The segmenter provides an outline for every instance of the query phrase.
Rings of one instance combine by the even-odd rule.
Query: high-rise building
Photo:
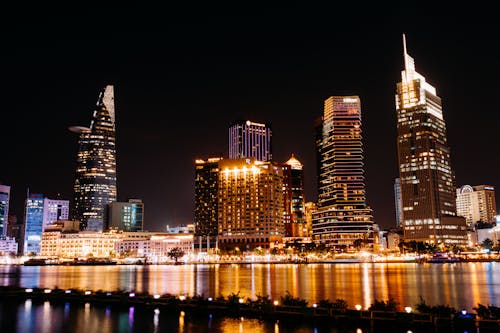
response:
[[[305,211],[304,188],[304,181],[303,166],[292,154],[291,158],[282,165],[283,171],[283,181],[284,213],[285,237],[307,237],[307,227],[305,223]]]
[[[400,228],[401,227],[402,215],[402,209],[401,188],[401,182],[399,178],[396,178],[394,184],[395,205],[396,221],[396,227]]]
[[[274,163],[257,161],[251,157],[246,159],[237,159],[221,160],[219,164],[218,191],[218,243],[220,248],[231,249],[238,248],[243,251],[258,247],[269,248],[281,242],[284,235],[283,214],[283,177],[282,168]]]
[[[496,223],[496,209],[495,190],[493,186],[489,185],[479,185],[475,186],[465,185],[456,190],[457,215],[464,217],[466,220],[468,227],[474,227],[475,224],[479,222],[486,223]]]
[[[10,186],[8,186],[0,184],[0,236],[5,236],[6,234],[8,220],[9,212],[10,189]]]
[[[69,211],[69,200],[55,200],[44,198],[42,194],[29,194],[26,200],[25,211],[25,224],[24,247],[24,255],[31,253],[38,255],[40,254],[40,245],[42,232],[44,227],[53,222],[60,220],[67,220]]]
[[[43,217],[44,199],[42,194],[29,194],[26,200],[25,209],[25,224],[24,247],[24,254],[40,254],[40,247],[41,237],[43,229]]]
[[[142,231],[144,223],[144,205],[141,199],[129,199],[128,202],[112,202],[107,205],[107,221],[105,229],[111,228],[115,228],[126,231]]]
[[[18,245],[18,254],[22,254],[24,250],[24,241],[25,229],[25,225],[21,219],[18,220],[16,215],[12,214],[9,214],[7,226],[7,230],[6,235],[8,237],[14,238]]]
[[[373,246],[374,240],[374,227],[372,211],[365,203],[365,186],[361,126],[361,111],[360,100],[358,96],[333,96],[324,101],[324,113],[321,123],[316,125],[317,133],[316,138],[319,174],[318,179],[318,210],[313,214],[312,229],[314,242],[318,244],[324,244],[329,247],[338,248],[352,246],[357,240],[361,240],[364,244]]]
[[[202,247],[210,247],[212,248],[216,246],[216,237],[218,233],[218,196],[219,164],[222,158],[217,157],[205,159],[197,159],[195,162],[195,209],[194,214],[195,234],[195,241],[199,242],[199,238],[202,237]]]
[[[397,138],[399,173],[403,211],[403,217],[402,226],[405,240],[423,241],[435,244],[449,244],[466,245],[467,241],[465,219],[456,216],[456,209],[454,180],[450,160],[450,150],[447,144],[446,127],[442,111],[441,98],[437,96],[435,87],[426,82],[425,78],[415,70],[414,59],[407,54],[405,38],[403,34],[404,64],[404,69],[401,73],[402,81],[397,84],[396,104],[397,114]]]
[[[90,128],[75,126],[69,129],[80,134],[78,152],[76,174],[74,186],[74,200],[73,219],[80,221],[82,230],[104,230],[104,210],[106,205],[115,201],[117,197],[116,174],[115,122],[114,91],[112,85],[107,85],[100,93],[91,123]]]
[[[229,129],[229,159],[250,158],[252,157],[259,161],[269,161],[272,159],[271,140],[272,133],[270,125],[252,122],[248,120],[246,121],[237,121],[232,124]]]

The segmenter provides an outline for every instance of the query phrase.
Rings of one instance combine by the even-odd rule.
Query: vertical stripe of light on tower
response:
[[[69,129],[80,134],[77,158],[77,166],[74,187],[74,198],[73,219],[81,221],[81,229],[94,230],[104,230],[104,207],[111,202],[116,201],[117,194],[116,177],[115,119],[114,94],[112,85],[107,85],[100,93],[90,127],[73,127]]]

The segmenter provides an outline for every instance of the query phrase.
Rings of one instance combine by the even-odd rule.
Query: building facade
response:
[[[441,98],[437,96],[435,88],[428,83],[424,77],[415,70],[414,60],[407,53],[405,39],[403,35],[404,61],[404,69],[401,73],[402,80],[397,85],[396,101],[398,162],[403,214],[402,226],[405,240],[422,241],[437,244],[447,244],[466,245],[467,241],[465,219],[456,216],[456,209],[454,180],[450,160],[450,149],[447,143],[446,126],[442,111]]]
[[[128,202],[112,202],[107,205],[106,212],[106,218],[105,229],[111,228],[115,228],[126,231],[142,231],[144,224],[144,203],[138,199],[129,199]]]
[[[55,200],[47,198],[44,198],[42,194],[29,194],[26,200],[25,211],[25,229],[23,247],[24,245],[24,255],[32,254],[39,255],[41,251],[40,246],[42,233],[45,226],[53,222],[60,220],[67,220],[69,216],[69,200]]]
[[[229,129],[229,159],[254,158],[258,161],[270,161],[272,158],[271,141],[272,133],[271,126],[268,124],[256,123],[248,120],[246,121],[237,121],[232,124]]]
[[[402,204],[401,191],[401,183],[400,178],[396,178],[394,184],[394,191],[395,205],[396,223],[396,227],[400,228],[401,226],[401,222],[403,218],[402,213],[403,208]]]
[[[205,248],[215,247],[216,237],[218,234],[218,210],[219,166],[219,162],[223,159],[219,157],[206,159],[197,159],[195,162],[195,198],[194,221],[195,228],[194,233],[197,238],[202,237],[203,241],[202,244],[207,244],[207,238],[209,243]]]
[[[304,180],[303,165],[292,155],[292,157],[282,165],[283,171],[283,184],[284,214],[285,237],[307,237],[307,228],[305,218]]]
[[[229,249],[239,248],[241,251],[248,250],[258,247],[269,248],[281,242],[284,235],[284,228],[283,217],[284,213],[283,196],[283,175],[282,168],[272,162],[261,162],[252,158],[244,159],[223,160],[219,161],[218,216],[218,244],[220,248]]]
[[[0,184],[0,236],[5,236],[6,234],[8,220],[9,212],[10,189],[10,186],[8,186]]]
[[[456,190],[456,195],[457,215],[464,217],[469,228],[474,227],[475,224],[479,222],[484,223],[496,223],[496,211],[495,188],[490,185],[479,185],[475,186],[465,185]]]
[[[312,229],[314,242],[334,248],[343,248],[351,246],[359,239],[367,246],[373,247],[375,235],[372,211],[365,203],[365,184],[363,162],[363,154],[361,128],[361,108],[359,96],[333,96],[325,100],[324,114],[321,122],[316,125],[317,133],[316,138],[318,162],[318,210],[313,214]]]
[[[177,234],[179,235],[153,232],[127,232],[114,230],[104,231],[78,231],[79,225],[73,226],[71,221],[65,221],[52,224],[46,227],[42,235],[41,255],[45,257],[56,258],[63,260],[72,260],[76,258],[120,258],[125,260],[128,258],[143,258],[145,262],[156,263],[164,263],[172,260],[168,255],[169,251],[177,247],[181,249],[186,255],[191,255],[193,246],[193,234]]]
[[[116,201],[117,196],[116,175],[115,119],[114,92],[112,85],[107,85],[100,93],[95,111],[89,128],[83,127],[73,127],[69,129],[79,134],[79,138],[76,173],[74,187],[74,202],[73,219],[80,221],[82,230],[104,230],[104,211],[107,204]]]

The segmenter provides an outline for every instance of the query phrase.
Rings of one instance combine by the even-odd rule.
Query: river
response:
[[[429,305],[447,304],[458,309],[465,308],[471,310],[479,303],[500,306],[500,263],[489,262],[485,263],[424,264],[420,263],[369,263],[347,264],[208,264],[186,265],[152,265],[66,266],[0,266],[0,286],[10,286],[52,288],[56,287],[66,289],[72,288],[111,291],[119,289],[153,294],[198,295],[209,297],[227,296],[232,293],[238,293],[242,297],[256,298],[256,295],[269,295],[272,299],[276,299],[288,292],[294,296],[306,299],[311,304],[324,299],[334,300],[340,298],[346,300],[352,308],[356,303],[367,309],[375,300],[395,299],[401,307],[417,305],[421,296]]]

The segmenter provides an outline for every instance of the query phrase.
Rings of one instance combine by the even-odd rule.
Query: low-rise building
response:
[[[143,258],[149,262],[158,263],[165,262],[170,260],[168,254],[171,249],[178,247],[187,255],[191,254],[193,246],[193,234],[173,234],[153,232],[125,232],[121,230],[113,229],[106,231],[78,231],[78,222],[68,221],[64,221],[47,226],[42,234],[41,249],[41,256],[48,257],[66,259],[83,258],[87,257],[98,258],[128,258],[126,257]],[[72,228],[72,223],[74,223],[75,228]]]

